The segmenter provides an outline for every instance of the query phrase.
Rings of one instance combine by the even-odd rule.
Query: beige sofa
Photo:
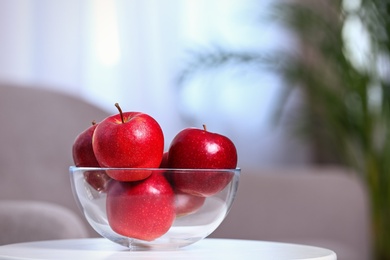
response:
[[[1,124],[0,139],[0,199],[8,202],[0,205],[0,240],[1,244],[34,239],[42,239],[47,235],[49,239],[56,238],[83,237],[97,235],[87,224],[83,219],[72,195],[68,168],[72,163],[71,147],[77,134],[91,125],[92,120],[99,121],[109,115],[105,112],[78,99],[42,88],[11,86],[3,84],[0,88],[0,120]],[[33,218],[39,218],[40,213],[37,207],[48,217],[54,214],[64,226],[67,232],[63,232],[43,223],[39,225],[29,220]],[[25,237],[19,235],[19,230],[30,230],[30,235]],[[16,200],[18,204],[13,205],[13,210],[9,210],[11,200]],[[14,224],[12,230],[7,224],[17,220],[21,220]],[[14,212],[25,215],[15,217]],[[79,224],[75,224],[76,220],[82,223],[81,229]],[[62,215],[54,213],[58,211],[63,211]],[[46,204],[35,204],[35,202],[45,202]],[[9,218],[4,217],[7,211]],[[30,208],[34,206],[34,210]]]
[[[1,124],[0,141],[0,244],[37,240],[91,237],[99,236],[87,224],[76,204],[71,192],[68,168],[72,164],[71,153],[71,146],[77,134],[90,125],[92,120],[100,120],[109,115],[104,111],[73,97],[39,88],[12,86],[2,84],[0,88],[0,120]],[[341,260],[367,260],[370,246],[368,230],[367,203],[363,187],[354,175],[342,169],[334,168],[268,169],[248,169],[243,166],[242,176],[236,199],[227,218],[211,237],[265,240],[299,243],[326,247],[335,250]]]
[[[333,167],[307,167],[309,168],[259,169],[243,169],[239,187],[235,201],[228,216],[218,229],[210,237],[225,237],[241,239],[248,239],[274,241],[305,244],[329,248],[337,252],[339,260],[370,260],[370,250],[368,204],[364,187],[352,172]]]

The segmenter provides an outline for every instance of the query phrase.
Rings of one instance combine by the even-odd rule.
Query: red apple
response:
[[[93,170],[89,171],[85,171],[84,174],[85,181],[89,184],[96,190],[100,192],[106,192],[107,187],[108,183],[112,180],[106,173],[106,172],[102,170],[98,170],[94,171]]]
[[[175,208],[176,216],[179,217],[191,214],[197,211],[204,203],[206,198],[184,193],[178,190],[175,190]],[[164,152],[162,161],[160,165],[160,168],[169,168],[168,159],[168,152]],[[172,175],[174,170],[167,170],[163,173],[170,184],[174,186],[174,185],[172,181]]]
[[[113,180],[108,186],[106,206],[109,225],[117,233],[124,236],[149,241],[151,241],[161,236],[167,232],[171,226],[175,218],[174,197],[174,193],[170,185],[162,173],[152,173],[149,177],[143,180],[131,182],[120,182]]]
[[[175,212],[177,217],[185,216],[194,213],[202,207],[206,199],[205,197],[202,197],[189,194],[181,192],[182,191],[176,191],[175,194]]]
[[[93,121],[91,126],[89,127],[77,136],[73,144],[72,151],[73,160],[75,164],[75,166],[80,167],[99,167],[99,164],[97,160],[93,151],[92,144],[92,137],[97,125],[95,121]]]
[[[72,151],[73,160],[76,167],[99,167],[99,164],[97,160],[93,151],[92,144],[92,137],[97,125],[95,121],[93,121],[91,126],[77,136],[73,144]],[[85,171],[84,175],[85,179],[92,187],[98,191],[105,191],[107,183],[109,182],[110,178],[105,172],[101,171]]]
[[[163,155],[162,160],[160,164],[159,168],[169,168],[168,161],[168,152],[164,152]]]
[[[230,139],[225,136],[215,133],[207,132],[205,125],[203,129],[191,128],[187,128],[179,132],[172,141],[168,151],[168,167],[180,169],[235,169],[237,165],[237,152],[234,144]],[[176,172],[171,175],[176,189],[186,193],[205,197],[210,196],[222,190],[231,180],[233,175],[225,171],[200,171],[187,172],[189,171]]]
[[[162,160],[159,167],[160,168],[164,169],[169,168],[168,163],[168,152],[164,152],[163,155]],[[172,180],[171,175],[172,175],[170,170],[165,170],[163,174],[170,184],[172,184]]]
[[[162,130],[157,121],[149,115],[139,112],[127,112],[123,113],[118,104],[115,104],[119,110],[119,114],[108,117],[98,124],[95,130],[93,137],[93,150],[98,162],[101,167],[120,168],[158,168],[162,160],[164,145],[164,138]],[[125,174],[131,171],[110,170],[106,172],[111,178],[121,181],[134,181],[147,178],[152,173],[149,171],[132,172],[132,174]]]

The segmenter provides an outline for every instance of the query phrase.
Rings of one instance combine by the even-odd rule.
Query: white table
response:
[[[192,260],[193,259],[234,259],[245,260],[249,259],[274,260],[301,259],[330,260],[337,260],[336,254],[332,251],[327,249],[317,247],[302,245],[259,241],[247,240],[219,239],[205,239],[189,246],[176,250],[150,251],[129,251],[128,249],[103,238],[59,240],[22,243],[0,246],[0,259],[48,259],[52,260],[61,259],[91,259],[98,260],[102,259],[106,260],[113,259],[117,260],[124,259],[141,259],[145,260],[176,259]]]

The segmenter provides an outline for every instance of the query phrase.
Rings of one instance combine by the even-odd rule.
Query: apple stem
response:
[[[94,119],[92,122],[92,125],[96,125],[96,121]]]
[[[115,103],[115,105],[117,108],[120,114],[122,123],[126,123],[124,121],[122,109],[120,107],[118,103]]]
[[[203,128],[206,132],[207,130],[206,124],[203,124]]]

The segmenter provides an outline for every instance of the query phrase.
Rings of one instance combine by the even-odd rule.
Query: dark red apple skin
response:
[[[203,197],[209,197],[214,195],[223,190],[231,181],[233,177],[233,172],[225,171],[215,171],[211,170],[205,171],[198,171],[188,172],[190,171],[182,172],[176,172],[172,174],[172,181],[175,188],[181,192],[196,196]]]
[[[98,124],[94,123],[92,125],[77,136],[73,144],[72,149],[72,153],[73,159],[75,166],[80,167],[100,167],[98,162],[93,151],[92,144],[92,137]],[[84,171],[84,178],[95,190],[104,192],[106,189],[107,183],[112,179],[103,171]]]
[[[112,229],[117,233],[124,236],[142,240],[151,241],[165,234],[171,226],[175,218],[174,197],[174,193],[170,185],[162,173],[152,173],[149,177],[143,180],[131,182],[127,182],[111,181],[108,187],[106,205],[108,221]]]
[[[108,117],[99,123],[95,130],[92,144],[94,152],[98,162],[101,167],[119,168],[158,168],[162,160],[164,145],[164,138],[162,130],[160,126],[154,118],[146,114],[138,112],[127,112],[123,114],[123,123],[120,114],[118,114]],[[132,172],[129,176],[126,171],[116,170],[111,170],[106,173],[112,178],[119,181],[134,181],[147,178],[152,173],[149,171]]]
[[[159,168],[169,168],[168,159],[168,152],[164,152],[163,155]]]
[[[175,212],[177,217],[180,217],[192,214],[199,210],[203,205],[206,199],[205,197],[202,197],[189,194],[178,191],[176,191],[175,194]]]
[[[183,169],[235,169],[237,165],[237,151],[233,142],[225,136],[216,133],[212,133],[202,129],[194,128],[186,128],[178,133],[172,141],[168,151],[168,164],[170,168]],[[172,173],[172,180],[176,189],[193,195],[206,197],[214,195],[223,189],[231,180],[234,174],[223,171],[204,171],[184,172],[185,171]]]
[[[175,209],[176,217],[180,217],[188,215],[194,213],[201,208],[204,203],[206,198],[204,197],[195,196],[190,194],[184,193],[178,190],[177,191],[173,186],[175,197]],[[174,186],[174,184],[172,180],[172,174],[173,170],[169,170],[168,157],[169,153],[168,152],[164,152],[162,161],[160,165],[160,168],[162,168],[166,169],[163,174],[168,181],[171,185]]]
[[[85,171],[84,174],[85,181],[90,185],[96,190],[100,192],[106,192],[108,183],[112,180],[106,173],[106,172],[102,170],[98,170],[94,171],[92,170],[90,171]]]
[[[92,144],[92,137],[95,130],[97,126],[97,124],[93,124],[77,136],[73,144],[72,151],[73,160],[76,167],[100,167],[98,162],[93,151]]]

